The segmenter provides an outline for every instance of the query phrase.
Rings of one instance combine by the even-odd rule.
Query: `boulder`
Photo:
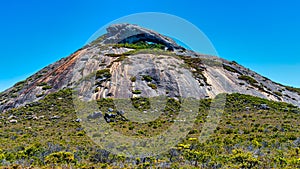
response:
[[[88,119],[94,119],[102,117],[102,112],[95,112],[87,116]]]
[[[124,115],[126,113],[122,110],[118,110],[117,113],[119,115]]]
[[[49,119],[60,119],[61,117],[57,115],[53,116]]]
[[[104,118],[107,123],[112,122],[114,122],[116,117],[116,115],[114,114],[109,113],[105,113]]]
[[[8,122],[12,123],[17,123],[18,121],[14,119],[13,119]]]
[[[265,110],[269,110],[271,108],[266,104],[261,104],[259,107],[260,109]]]

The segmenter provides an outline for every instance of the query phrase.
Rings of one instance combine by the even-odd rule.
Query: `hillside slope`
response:
[[[280,85],[236,63],[213,56],[204,55],[185,49],[177,44],[171,39],[151,30],[128,24],[118,24],[107,27],[107,33],[70,55],[46,67],[25,80],[16,84],[0,94],[0,168],[142,168],[267,168],[300,168],[300,89]],[[153,138],[160,138],[160,142],[153,147],[149,140]],[[121,138],[132,138],[136,140],[142,140],[141,144],[137,144]],[[157,154],[154,150],[165,150]],[[174,139],[178,142],[167,142]],[[113,132],[118,134],[111,137]],[[116,149],[120,154],[112,150]],[[190,121],[189,116],[193,117]]]
[[[84,86],[81,79],[95,77],[97,71],[107,69],[112,76],[108,79],[102,81],[100,85],[96,83],[97,79],[93,79],[93,85],[85,88],[92,87],[98,91],[92,98],[115,97],[122,97],[129,98],[133,96],[132,91],[135,87],[143,91],[142,95],[149,96],[154,96],[164,94],[164,90],[171,90],[170,96],[177,96],[193,91],[196,98],[212,98],[218,94],[223,93],[236,93],[248,94],[272,100],[285,102],[300,106],[300,89],[284,86],[274,82],[234,62],[230,62],[220,58],[211,56],[203,55],[185,49],[176,44],[173,40],[153,31],[142,28],[136,25],[125,24],[111,25],[107,30],[108,32],[93,42],[77,51],[68,57],[61,60],[50,65],[23,81],[16,84],[0,94],[0,111],[4,111],[12,108],[23,106],[27,103],[37,101],[47,95],[65,88],[73,88],[80,85],[83,89]],[[148,88],[147,84],[142,82],[140,77],[137,77],[137,82],[130,82],[131,76],[139,76],[143,74],[155,77],[153,82],[158,87],[155,89]],[[179,91],[178,86],[182,89],[187,89],[187,91]],[[116,91],[116,82],[120,85]]]

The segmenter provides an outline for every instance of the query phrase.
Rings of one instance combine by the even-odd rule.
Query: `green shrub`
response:
[[[242,75],[238,77],[238,79],[246,81],[252,85],[253,84],[258,83],[255,79],[249,76],[245,75]]]
[[[140,110],[143,110],[150,109],[150,103],[149,98],[139,97],[135,97],[137,98],[131,98],[132,104],[134,107]]]
[[[131,82],[136,82],[136,77],[134,76],[130,78]]]
[[[227,65],[223,64],[223,68],[228,71],[235,73],[242,74],[240,72],[233,68]]]
[[[274,94],[276,94],[278,96],[282,96],[282,93],[275,91]]]
[[[43,85],[42,90],[44,90],[52,89],[52,86],[48,85],[44,86]]]
[[[148,86],[155,90],[156,88],[157,90],[157,86],[155,84],[151,83],[149,83]]]
[[[143,92],[140,90],[135,90],[131,92],[134,94],[141,94]]]
[[[42,94],[36,94],[37,99],[38,98],[44,96],[44,93],[40,93]]]
[[[270,167],[285,168],[299,168],[299,157],[300,151],[298,141],[300,130],[299,116],[294,113],[300,109],[290,104],[272,101],[252,96],[235,93],[227,95],[226,105],[221,119],[216,128],[202,144],[199,136],[203,129],[203,123],[210,121],[208,117],[211,105],[216,100],[212,99],[201,99],[194,125],[187,129],[188,135],[180,140],[173,151],[162,153],[154,163],[147,159],[141,159],[138,165],[133,165],[128,158],[119,163],[116,156],[104,151],[92,142],[84,131],[89,132],[81,129],[81,124],[74,122],[77,116],[73,106],[72,89],[66,89],[48,95],[35,104],[10,110],[2,115],[6,117],[10,114],[18,116],[21,120],[30,115],[38,114],[46,116],[38,120],[24,120],[14,125],[7,123],[1,118],[0,131],[0,141],[1,145],[0,156],[0,162],[6,162],[8,169],[21,162],[29,164],[34,168],[53,167],[96,168],[104,165],[108,168],[118,168],[122,165],[133,168],[144,164],[156,168],[162,163],[169,162],[171,167],[178,166],[178,168],[266,168]],[[144,138],[156,136],[169,129],[178,117],[179,111],[190,112],[190,108],[182,105],[184,98],[177,99],[169,98],[165,107],[156,110],[163,112],[154,120],[147,123],[134,122],[117,116],[114,123],[109,123],[113,128],[124,135]],[[150,113],[157,107],[151,107],[152,99],[158,98],[131,98],[132,105],[141,111],[146,110]],[[108,108],[113,108],[116,112],[119,107],[114,105],[115,98],[107,98],[97,100],[100,112],[107,112]],[[93,138],[101,139],[100,135],[96,134],[98,121],[94,120],[94,128],[91,128]],[[52,121],[46,118],[61,112],[60,120]],[[256,109],[261,104],[267,104],[271,109],[267,111]],[[82,109],[84,116],[95,112]],[[90,160],[95,153],[98,161]],[[264,155],[254,153],[258,148]],[[131,110],[124,110],[126,118],[126,113],[130,113]],[[251,146],[252,150],[247,150]],[[122,145],[118,146],[123,149]],[[287,107],[288,111],[284,111]]]
[[[51,154],[47,156],[46,155],[45,162],[48,164],[56,164],[67,163],[71,163],[75,162],[74,154],[70,152],[56,152]]]
[[[96,73],[96,78],[98,79],[106,77],[104,78],[110,78],[111,76],[110,69],[101,69],[103,70],[98,70]]]
[[[46,86],[48,84],[45,82],[41,82],[43,83],[39,83],[38,86]]]
[[[288,86],[285,86],[286,89],[292,92],[295,92],[299,94],[300,96],[300,88],[296,88]]]
[[[250,152],[244,152],[243,150],[239,149],[234,149],[233,151],[232,149],[232,154],[230,158],[230,161],[235,164],[238,164],[239,167],[244,168],[253,168],[259,164],[259,160],[256,158],[254,158]]]
[[[2,149],[0,149],[0,161],[4,160],[5,158],[5,154],[4,154]]]
[[[150,76],[148,75],[143,75],[142,78],[143,76],[142,80],[144,80],[148,82],[150,82],[154,79]]]
[[[161,44],[153,43],[148,43],[144,41],[138,41],[140,42],[132,43],[124,43],[116,44],[115,47],[123,47],[135,49],[165,49],[165,45]]]
[[[237,65],[238,63],[235,61],[231,61],[231,64]]]

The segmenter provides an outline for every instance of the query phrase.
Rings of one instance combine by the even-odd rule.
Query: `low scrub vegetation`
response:
[[[132,158],[114,154],[96,145],[86,134],[79,122],[75,122],[77,118],[73,105],[72,90],[66,89],[46,96],[41,100],[17,109],[13,109],[1,114],[0,125],[0,165],[4,168],[24,168],[28,167],[37,168],[159,168],[280,168],[300,168],[300,122],[299,109],[292,105],[240,94],[233,94],[227,95],[227,100],[224,112],[217,127],[205,141],[198,140],[204,123],[210,120],[209,114],[210,104],[215,100],[207,99],[200,100],[199,110],[193,126],[189,130],[189,134],[170,150],[156,157],[150,157]],[[146,123],[132,122],[126,118],[126,113],[121,115],[114,105],[114,98],[98,99],[99,110],[103,112],[110,111],[117,120],[108,122],[116,131],[130,136],[143,138],[154,136],[168,129],[174,122],[181,107],[181,99],[169,98],[160,116],[153,121]],[[152,109],[151,98],[132,98],[131,104],[142,113]],[[16,118],[17,123],[9,123],[8,117]],[[101,136],[94,133],[93,138]],[[262,109],[267,105],[268,109]]]
[[[138,41],[140,42],[132,43],[124,43],[116,44],[115,47],[123,47],[135,49],[165,49],[165,45],[157,43],[150,43],[143,41]]]

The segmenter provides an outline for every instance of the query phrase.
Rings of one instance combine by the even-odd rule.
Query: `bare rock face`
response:
[[[0,94],[0,112],[13,108],[19,107],[39,100],[43,98],[47,95],[65,88],[75,88],[82,94],[83,99],[116,98],[149,97],[166,96],[175,98],[180,97],[194,97],[198,99],[207,98],[212,98],[221,93],[238,93],[247,94],[276,101],[280,101],[290,103],[300,107],[300,94],[296,91],[272,81],[234,62],[230,62],[220,58],[199,54],[192,51],[186,50],[178,45],[171,39],[153,31],[135,25],[127,24],[118,24],[107,27],[107,33],[101,41],[94,42],[78,50],[68,57],[60,60],[50,65],[23,81],[18,83]],[[166,50],[138,50],[121,47],[114,45],[120,43],[134,43],[139,41],[161,44],[166,46]],[[99,71],[105,73],[105,75],[99,75]]]
[[[199,99],[205,97],[206,93],[205,91],[200,89],[198,81],[194,78],[192,73],[188,70],[179,66],[185,63],[171,56],[162,55],[144,54],[130,55],[122,64],[115,63],[112,67],[111,71],[112,75],[111,82],[107,87],[107,93],[103,94],[101,92],[100,96],[107,96],[108,93],[110,93],[115,97],[119,98],[144,97],[153,97],[160,96],[164,95],[170,97],[194,97]],[[141,94],[135,94],[134,91],[141,91]],[[134,77],[134,81],[130,80]],[[147,77],[148,79],[144,78]]]
[[[106,39],[102,42],[105,44],[129,43],[134,43],[140,41],[146,41],[165,45],[168,49],[172,50],[179,49],[184,49],[184,48],[176,44],[172,39],[162,35],[156,32],[137,26],[139,25],[125,24],[116,24],[108,27],[107,30]]]

